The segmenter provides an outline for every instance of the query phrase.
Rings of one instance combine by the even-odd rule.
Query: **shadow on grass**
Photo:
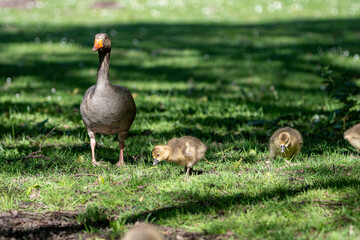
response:
[[[266,123],[253,129],[239,132],[228,131],[224,133],[219,133],[216,129],[223,126],[232,126],[236,124],[246,124],[248,119],[230,118],[219,118],[207,117],[203,119],[194,118],[196,123],[201,125],[202,129],[196,128],[194,122],[184,119],[182,126],[175,126],[170,130],[155,131],[145,130],[130,130],[125,148],[125,161],[134,165],[133,158],[139,155],[147,160],[151,152],[149,144],[158,144],[177,136],[191,135],[204,141],[208,146],[208,151],[207,156],[208,160],[216,162],[218,157],[213,154],[222,148],[212,146],[212,143],[221,144],[231,143],[234,148],[240,150],[243,148],[247,152],[251,149],[255,148],[259,151],[267,152],[268,146],[268,140],[273,131],[277,128],[277,121]],[[56,143],[46,144],[43,148],[43,154],[48,157],[57,159],[58,163],[48,163],[52,165],[56,164],[58,168],[67,167],[63,164],[71,155],[73,159],[70,164],[80,155],[90,156],[90,152],[89,141],[85,127],[80,127],[69,129],[65,129],[60,125],[48,138],[56,139],[66,136],[75,136],[83,140],[83,144]],[[28,145],[5,145],[4,150],[14,151],[18,152],[15,158],[11,155],[3,157],[10,169],[12,164],[17,165],[18,163],[17,158],[26,156],[32,152],[37,151],[40,144],[46,135],[54,126],[48,125],[40,127],[37,123],[31,126],[14,126],[13,128],[0,124],[0,128],[9,133],[11,138],[13,132],[15,136],[21,135],[30,141]],[[304,140],[307,144],[302,148],[302,156],[322,155],[321,154],[334,151],[330,148],[340,149],[343,154],[355,153],[344,140],[340,140],[342,135],[335,135],[332,139],[324,140],[327,136],[325,131],[322,131],[322,127],[326,128],[328,126],[318,126],[318,131],[304,134]],[[97,135],[96,159],[115,164],[118,160],[119,151],[118,146],[108,147],[108,143],[101,144],[103,138],[112,139],[117,144],[117,139],[116,135],[108,136]],[[154,119],[153,120],[160,123],[164,118]],[[255,158],[254,165],[261,159]],[[22,170],[26,171],[27,166],[22,166]],[[35,158],[34,162],[39,162]],[[30,138],[36,136],[36,139]],[[33,161],[29,159],[28,162]]]
[[[163,66],[145,67],[141,64],[113,61],[111,69],[116,78],[131,80],[135,76],[140,79],[156,79],[160,81],[165,78],[173,82],[184,81],[193,77],[197,81],[211,84],[220,78],[226,84],[231,83],[234,77],[238,78],[252,76],[260,70],[269,67],[274,68],[271,72],[274,84],[281,86],[288,75],[296,73],[307,73],[318,75],[320,70],[317,65],[323,66],[329,64],[327,58],[316,58],[329,51],[335,51],[333,47],[346,49],[351,53],[357,51],[359,45],[356,35],[360,28],[358,24],[359,18],[358,19],[300,20],[262,24],[127,24],[87,27],[81,26],[59,27],[46,28],[35,32],[31,31],[12,32],[4,31],[0,32],[1,45],[5,46],[9,43],[33,43],[35,38],[46,39],[58,42],[64,37],[71,39],[89,49],[89,54],[83,55],[74,53],[79,60],[62,60],[53,61],[41,60],[41,52],[32,59],[21,64],[11,63],[6,64],[1,68],[0,78],[34,75],[39,81],[55,84],[60,80],[63,87],[69,86],[78,87],[84,90],[96,79],[88,79],[80,78],[73,72],[79,70],[79,61],[84,68],[96,68],[98,58],[90,51],[95,33],[103,29],[108,32],[112,29],[118,29],[118,34],[112,37],[114,49],[120,49],[124,51],[136,50],[144,53],[144,57],[149,60],[164,57],[182,58],[185,50],[199,57],[200,62],[204,65],[189,67]],[[359,75],[359,70],[337,66],[333,66],[334,70],[339,73],[350,72],[354,75]],[[248,72],[249,68],[246,64],[246,59],[255,61],[257,66],[252,66],[253,70],[252,74]],[[125,59],[124,52],[114,51],[114,59]],[[299,41],[289,43],[282,38],[297,38]],[[221,68],[225,70],[213,75],[212,68]],[[61,54],[58,58],[71,59],[71,55],[66,57]],[[138,40],[139,44],[133,45],[134,38]],[[209,56],[208,60],[202,59],[205,54]],[[271,61],[279,63],[271,66]],[[292,89],[289,83],[285,88]],[[286,74],[281,73],[285,68]],[[311,81],[304,78],[304,82]],[[316,55],[314,59],[308,58]],[[318,89],[317,85],[312,89]]]
[[[285,186],[280,186],[270,190],[264,190],[254,196],[244,193],[220,196],[208,195],[200,195],[195,193],[177,192],[168,192],[166,193],[174,197],[174,202],[179,202],[179,204],[143,212],[127,216],[127,222],[130,223],[147,219],[156,219],[155,221],[159,220],[177,218],[178,215],[183,215],[190,214],[194,215],[199,214],[208,214],[216,212],[221,215],[221,212],[236,208],[241,208],[246,213],[250,207],[265,201],[271,201],[271,198],[278,202],[287,201],[291,204],[295,204],[288,199],[296,196],[311,190],[324,189],[352,189],[356,193],[358,188],[360,187],[360,180],[353,177],[349,177],[344,174],[337,172],[337,176],[334,178],[334,170],[327,167],[313,168],[304,167],[305,172],[307,171],[311,172],[316,171],[319,176],[320,174],[320,179],[310,184],[297,184]],[[353,203],[357,201],[357,196],[344,196],[344,198],[339,200],[335,207],[339,209],[345,207],[351,209],[359,208],[359,203]],[[355,167],[358,172],[360,169]]]
[[[91,166],[91,152],[89,143],[82,144],[65,144],[50,146],[45,144],[42,148],[42,152],[37,155],[42,155],[47,158],[23,158],[40,149],[37,147],[29,147],[28,145],[24,145],[13,147],[7,147],[6,150],[10,152],[12,151],[16,151],[18,155],[2,158],[3,170],[7,172],[30,172],[34,175],[34,172],[52,172],[52,170],[59,171],[65,170],[68,173],[77,173],[81,169],[86,169]],[[117,163],[119,156],[119,149],[112,148],[103,146],[102,144],[98,144],[96,148],[96,156],[98,161],[102,161],[106,164],[112,164],[116,168],[115,164]],[[134,158],[125,151],[125,162],[128,164],[134,164]],[[78,156],[84,156],[79,161]]]

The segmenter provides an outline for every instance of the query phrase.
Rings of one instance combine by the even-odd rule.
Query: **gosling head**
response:
[[[92,51],[110,51],[111,49],[111,41],[108,36],[107,34],[103,33],[99,33],[95,35],[94,47],[93,45]]]
[[[281,153],[284,153],[286,148],[290,145],[291,139],[290,134],[288,132],[284,132],[279,135],[279,142],[281,149]]]
[[[153,157],[154,161],[153,162],[153,166],[156,166],[160,161],[167,160],[169,158],[171,150],[170,147],[163,145],[159,145],[155,146],[152,152]]]

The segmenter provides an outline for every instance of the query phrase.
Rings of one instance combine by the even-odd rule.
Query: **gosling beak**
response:
[[[103,47],[102,39],[95,39],[93,49],[92,47],[92,51],[97,51],[101,48]]]
[[[160,161],[155,158],[154,157],[153,166],[156,166]]]
[[[281,145],[281,153],[284,153],[286,148],[285,145]]]

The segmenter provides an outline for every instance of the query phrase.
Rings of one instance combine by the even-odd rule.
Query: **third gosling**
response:
[[[298,130],[289,127],[286,127],[279,129],[271,136],[270,141],[270,158],[275,159],[277,155],[279,155],[285,158],[291,158],[296,156],[300,151],[303,145],[303,140],[301,135]]]
[[[349,129],[345,132],[344,133],[344,139],[346,139],[352,146],[358,150],[360,150],[360,124],[358,124]]]
[[[164,160],[168,162],[174,162],[180,165],[185,166],[186,170],[186,176],[188,176],[189,172],[192,171],[192,166],[202,159],[205,155],[207,148],[200,140],[194,137],[189,136],[185,136],[180,138],[173,138],[165,145],[156,145],[153,149],[152,153],[154,160],[153,165],[156,166],[159,162]]]

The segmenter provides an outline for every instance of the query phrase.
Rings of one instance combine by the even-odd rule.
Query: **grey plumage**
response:
[[[135,117],[136,111],[136,107],[132,96],[129,90],[123,86],[112,85],[107,88],[96,88],[95,84],[86,91],[80,107],[80,111],[86,128],[91,130],[94,132],[102,134],[113,134],[120,133],[125,136],[131,125]]]
[[[118,165],[124,165],[123,158],[124,141],[127,137],[127,133],[135,118],[136,114],[136,106],[132,95],[128,89],[122,86],[112,85],[109,80],[109,67],[111,47],[111,41],[105,33],[95,35],[95,42],[93,51],[98,51],[99,57],[99,67],[97,77],[97,84],[90,87],[85,93],[80,106],[80,111],[84,124],[88,131],[92,152],[92,161],[93,165],[98,165],[95,159],[94,149],[96,144],[95,137],[95,133],[106,134],[118,134],[120,150],[120,155]]]

